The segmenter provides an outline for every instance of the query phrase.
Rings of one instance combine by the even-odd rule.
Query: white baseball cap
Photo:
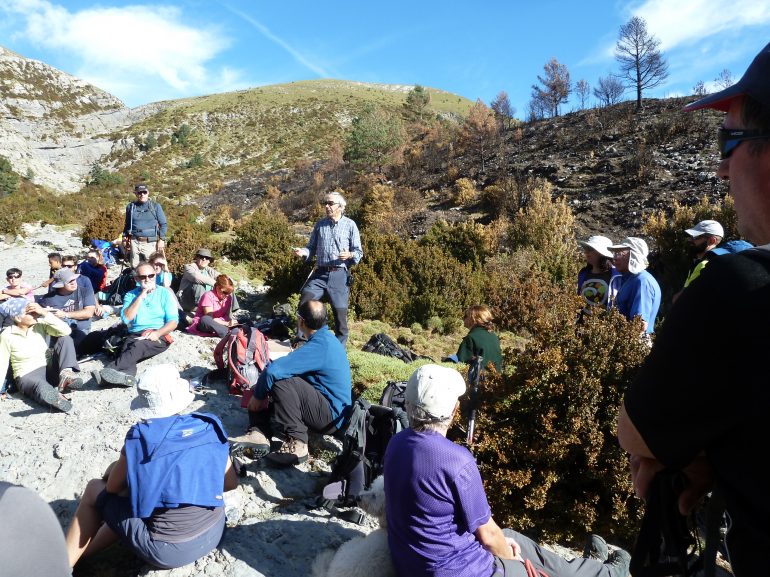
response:
[[[453,369],[432,364],[426,364],[417,369],[409,378],[406,390],[406,402],[415,407],[419,408],[433,418],[443,420],[451,417],[458,399],[466,390],[465,382],[461,374]]]
[[[724,229],[720,223],[714,220],[705,220],[700,222],[691,229],[686,229],[685,232],[692,237],[697,237],[706,234],[722,237],[724,237]]]
[[[149,367],[140,375],[136,385],[137,395],[131,402],[130,409],[136,418],[141,419],[163,418],[174,415],[182,411],[194,400],[195,396],[190,390],[189,382],[181,377],[176,367],[170,364],[162,364]]]

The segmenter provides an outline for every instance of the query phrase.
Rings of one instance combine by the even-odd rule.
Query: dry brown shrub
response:
[[[453,197],[452,199],[455,205],[464,205],[473,203],[477,201],[479,195],[474,182],[467,178],[460,178],[454,183],[453,190]]]
[[[219,205],[210,218],[210,230],[215,233],[219,233],[226,232],[232,229],[234,222],[230,205]]]
[[[517,296],[528,296],[528,326],[530,337],[523,351],[506,350],[505,364],[516,368],[502,377],[491,374],[482,387],[477,424],[478,440],[475,453],[481,469],[490,503],[498,521],[539,538],[577,544],[589,532],[599,533],[622,544],[629,545],[640,520],[640,504],[633,496],[625,455],[618,445],[615,435],[615,425],[623,393],[648,350],[639,337],[641,326],[638,320],[629,322],[616,312],[592,315],[579,327],[574,323],[582,302],[572,292],[550,285],[542,278],[537,284],[521,278],[522,290],[515,291]],[[514,310],[506,309],[506,303],[494,305],[497,318],[512,318],[520,314],[521,308],[513,295],[508,303],[516,305]]]
[[[89,221],[86,222],[81,233],[81,240],[84,246],[90,246],[90,242],[95,239],[111,241],[119,238],[122,234],[125,222],[125,210],[118,208],[104,208],[98,210]]]

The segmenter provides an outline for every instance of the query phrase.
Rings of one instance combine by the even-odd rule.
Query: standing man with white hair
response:
[[[608,247],[613,254],[614,265],[622,277],[621,285],[616,297],[615,304],[618,310],[630,321],[637,316],[642,317],[644,332],[648,335],[653,333],[655,321],[661,302],[661,290],[657,281],[646,269],[648,265],[647,257],[649,250],[645,241],[637,237],[627,237],[618,244]]]
[[[305,248],[294,248],[294,254],[305,258],[316,257],[316,266],[301,291],[301,303],[313,300],[323,300],[325,296],[332,304],[335,323],[335,334],[342,344],[346,344],[348,333],[347,316],[349,293],[351,283],[350,268],[361,260],[363,254],[359,232],[355,222],[343,214],[347,202],[340,192],[335,191],[326,195],[322,203],[325,209],[326,217],[317,222],[311,234],[308,244]]]

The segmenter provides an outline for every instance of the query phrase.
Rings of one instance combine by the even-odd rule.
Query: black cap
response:
[[[149,192],[147,185],[143,184],[136,184],[134,188],[134,192]]]
[[[740,80],[733,85],[719,92],[707,96],[685,107],[685,112],[704,108],[710,108],[726,112],[729,108],[733,99],[740,96],[748,95],[765,106],[770,107],[770,44],[767,44],[754,59]]]

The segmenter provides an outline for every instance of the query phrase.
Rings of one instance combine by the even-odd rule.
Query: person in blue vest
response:
[[[164,248],[167,229],[167,219],[160,204],[149,198],[149,188],[144,184],[137,184],[134,188],[136,200],[126,206],[123,236],[124,246],[128,247],[129,258],[131,267],[135,268],[142,261],[149,261],[151,254]]]
[[[238,480],[230,459],[227,435],[220,420],[212,414],[196,412],[181,414],[194,399],[189,382],[181,377],[172,364],[150,366],[137,381],[137,395],[129,405],[133,416],[140,421],[129,429],[119,458],[110,468],[103,479],[93,479],[88,484],[65,536],[70,566],[74,567],[82,556],[92,554],[119,540],[147,563],[162,569],[170,569],[191,563],[207,554],[219,544],[225,527],[224,492],[237,488]]]

